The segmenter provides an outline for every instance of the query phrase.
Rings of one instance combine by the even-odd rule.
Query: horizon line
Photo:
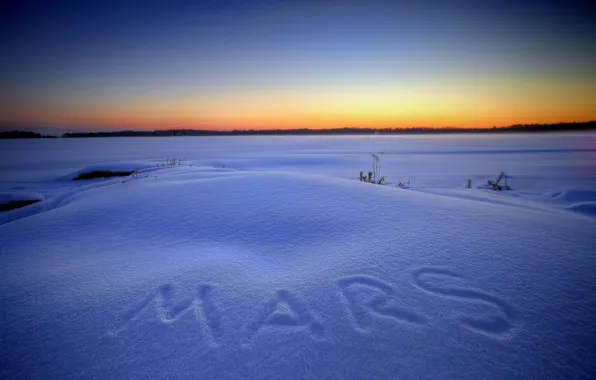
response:
[[[384,127],[358,126],[347,126],[316,128],[303,127],[291,128],[236,128],[232,129],[224,128],[218,128],[210,129],[191,126],[178,125],[174,126],[166,126],[159,128],[125,127],[127,126],[115,127],[100,126],[78,127],[64,126],[59,124],[27,123],[0,123],[0,131],[11,131],[15,132],[20,131],[47,130],[63,130],[63,133],[102,133],[125,132],[142,132],[181,131],[214,132],[214,133],[249,132],[306,131],[342,131],[349,130],[376,131],[441,130],[485,130],[504,129],[516,127],[541,127],[569,124],[583,124],[596,123],[596,120],[579,121],[560,121],[552,123],[518,123],[506,125],[482,126],[477,127],[461,126],[406,126]]]

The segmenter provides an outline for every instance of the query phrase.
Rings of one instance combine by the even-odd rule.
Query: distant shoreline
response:
[[[484,129],[462,128],[396,128],[390,129],[356,128],[310,129],[243,130],[222,131],[208,130],[178,129],[145,131],[131,130],[104,132],[75,132],[65,133],[61,136],[44,135],[28,131],[14,131],[0,132],[0,139],[33,138],[86,138],[109,137],[158,137],[181,136],[243,136],[264,135],[268,136],[275,135],[409,135],[432,134],[487,134],[510,133],[564,132],[596,130],[596,120],[587,122],[581,122],[546,124],[532,124],[514,125],[506,127],[497,127]]]

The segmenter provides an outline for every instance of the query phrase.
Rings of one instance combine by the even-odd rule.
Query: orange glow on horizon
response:
[[[588,15],[567,4],[486,4],[471,1],[467,4],[380,2],[321,2],[252,2],[177,4],[163,4],[139,9],[119,4],[102,4],[90,12],[91,7],[8,7],[3,37],[0,100],[0,127],[54,127],[67,130],[113,130],[198,129],[207,130],[375,128],[488,128],[524,124],[545,124],[596,120],[596,55],[593,48],[596,27]]]
[[[114,130],[133,129],[144,130],[167,129],[236,130],[292,129],[373,128],[410,128],[414,127],[433,128],[482,128],[503,127],[516,124],[547,124],[551,123],[596,120],[596,88],[589,83],[542,81],[494,81],[475,82],[473,86],[466,82],[421,83],[407,86],[396,84],[339,88],[263,90],[248,92],[223,92],[211,94],[195,93],[173,96],[158,94],[150,97],[121,100],[105,99],[94,102],[83,99],[79,102],[40,101],[32,105],[8,104],[0,107],[0,121],[9,123],[47,125],[75,129]]]

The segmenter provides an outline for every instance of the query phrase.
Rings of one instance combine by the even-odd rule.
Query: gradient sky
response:
[[[577,1],[367,1],[182,1],[125,3],[121,2],[34,2],[24,0],[0,2],[0,124],[99,129],[141,129],[186,128],[217,129],[453,126],[488,127],[514,124],[596,120],[596,8]]]

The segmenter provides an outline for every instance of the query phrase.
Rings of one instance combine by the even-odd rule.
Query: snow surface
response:
[[[580,379],[596,377],[596,257],[596,143],[595,134],[559,134],[555,135],[457,136],[426,136],[67,139],[0,141],[0,192],[5,198],[34,193],[42,201],[0,215],[0,379]],[[391,185],[381,186],[358,182],[358,171],[369,170],[372,152],[385,151],[382,168]],[[138,176],[71,182],[81,172],[97,170],[139,170]],[[499,193],[477,188],[506,170],[514,191]],[[180,166],[156,166],[174,158],[186,158]],[[411,189],[392,186],[411,177]],[[466,189],[467,178],[473,179],[474,188]]]

